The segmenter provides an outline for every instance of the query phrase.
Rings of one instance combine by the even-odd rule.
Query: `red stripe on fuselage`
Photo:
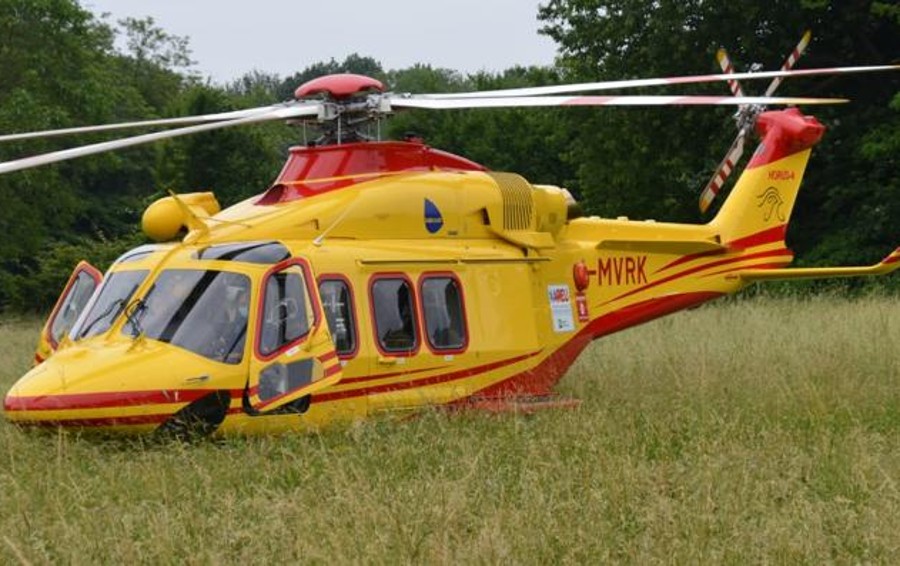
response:
[[[787,224],[782,224],[727,243],[728,248],[736,250],[744,250],[754,247],[773,243],[784,240],[787,228]],[[723,254],[727,252],[720,250],[713,250],[687,255],[674,260],[659,269],[654,273],[659,273],[669,269],[700,258]]]
[[[655,274],[700,258],[723,254],[726,252],[722,250],[709,250],[711,251],[700,252],[684,256],[673,261],[658,269]]]
[[[785,239],[788,224],[782,224],[771,228],[767,229],[748,236],[727,242],[726,245],[732,249],[739,249],[743,250],[762,245],[774,243]]]
[[[379,393],[399,391],[420,387],[441,384],[474,376],[525,360],[540,354],[541,349],[531,353],[470,368],[444,374],[411,380],[403,382],[364,387],[352,390],[317,394],[313,395],[312,402],[317,403],[334,401],[366,395]]]
[[[709,269],[738,262],[762,258],[788,255],[793,256],[790,250],[784,248],[777,250],[742,255],[732,258],[716,261],[695,267],[647,284],[631,291],[622,294],[602,304],[608,304],[665,283],[669,282]]]
[[[389,373],[371,375],[349,378],[344,378],[338,383],[342,385],[372,381],[383,379],[405,375],[409,375],[444,369],[449,366],[436,366],[438,367],[423,368],[407,371],[401,371]]]
[[[882,263],[886,264],[890,264],[898,262],[900,262],[900,248],[897,248],[890,257],[889,257]]]
[[[166,421],[172,414],[167,413],[163,414],[111,417],[87,418],[62,419],[31,421],[20,421],[15,424],[20,426],[31,427],[48,427],[52,428],[63,427],[88,428],[149,424],[160,424]]]
[[[183,403],[190,403],[217,390],[210,389],[195,390],[166,390],[113,392],[52,395],[24,397],[7,396],[4,403],[4,410],[11,411],[79,410],[118,407]]]
[[[323,355],[318,357],[318,360],[323,364],[338,357],[337,352],[333,350]]]

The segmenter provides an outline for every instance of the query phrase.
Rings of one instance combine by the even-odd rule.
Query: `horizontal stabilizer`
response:
[[[768,269],[752,269],[743,271],[738,274],[744,281],[760,281],[798,279],[807,279],[849,277],[873,275],[884,275],[900,268],[900,246],[882,261],[871,266],[849,267],[803,268]]]
[[[649,240],[627,239],[604,239],[597,245],[597,249],[624,251],[640,251],[651,253],[685,255],[689,254],[723,252],[727,251],[727,247],[714,240]]]

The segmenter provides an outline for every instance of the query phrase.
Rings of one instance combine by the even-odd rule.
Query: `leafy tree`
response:
[[[128,52],[135,61],[141,63],[149,63],[156,68],[173,70],[190,68],[194,63],[190,58],[189,38],[172,35],[155,25],[155,21],[152,17],[138,18],[127,17],[119,22],[126,33]]]
[[[73,0],[0,0],[0,130],[6,132],[40,130],[157,117],[186,81],[179,73],[159,66],[152,43],[146,44],[143,61],[116,52],[113,43],[116,30],[93,16]],[[112,250],[134,235],[144,196],[153,181],[154,148],[140,147],[0,176],[0,228],[6,236],[0,246],[0,308],[46,308],[48,297],[34,288],[37,281],[54,290],[63,284],[68,270],[47,272],[48,256],[55,249],[80,249],[92,257],[105,241]],[[49,138],[3,144],[0,148],[0,161],[107,139],[99,134],[76,138]]]

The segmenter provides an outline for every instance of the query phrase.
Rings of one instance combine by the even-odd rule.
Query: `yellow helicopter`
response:
[[[13,385],[4,400],[5,418],[23,426],[76,428],[110,433],[247,434],[307,430],[387,412],[408,412],[428,406],[525,411],[566,404],[552,390],[579,353],[594,339],[738,291],[754,281],[886,274],[900,267],[900,247],[874,266],[792,269],[784,235],[811,151],[825,127],[796,108],[768,112],[762,105],[834,103],[842,100],[770,96],[780,79],[791,76],[895,70],[900,66],[790,70],[790,58],[781,71],[708,75],[577,84],[469,93],[416,95],[388,93],[379,81],[359,75],[330,75],[301,85],[290,103],[219,114],[0,136],[0,141],[145,126],[179,127],[0,164],[0,174],[181,135],[280,119],[321,128],[317,143],[293,148],[282,170],[266,191],[222,211],[212,192],[171,195],[155,202],[143,213],[143,230],[155,243],[127,251],[103,274],[85,262],[78,265],[44,326],[34,367]],[[584,217],[567,189],[533,184],[518,175],[490,171],[476,163],[412,140],[400,142],[368,139],[366,126],[404,108],[435,108],[724,104],[738,107],[739,137],[700,199],[708,207],[753,130],[763,139],[718,214],[705,225]],[[774,78],[765,96],[605,96],[574,94],[653,85],[688,84]]]

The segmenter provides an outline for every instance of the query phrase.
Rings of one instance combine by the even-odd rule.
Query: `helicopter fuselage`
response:
[[[273,432],[310,429],[384,413],[405,413],[428,406],[468,407],[487,402],[545,400],[580,352],[594,339],[734,292],[768,272],[783,276],[793,256],[783,243],[787,223],[809,154],[823,132],[820,124],[794,111],[765,113],[760,121],[764,144],[713,222],[697,225],[578,216],[568,192],[555,186],[532,185],[517,175],[489,172],[469,161],[410,142],[296,149],[275,184],[266,192],[205,219],[195,214],[190,195],[175,201],[189,231],[181,242],[144,246],[124,255],[112,266],[71,329],[51,340],[57,313],[65,310],[65,294],[48,323],[38,365],[13,387],[4,402],[6,417],[16,423],[138,433],[198,423],[216,434]]]

